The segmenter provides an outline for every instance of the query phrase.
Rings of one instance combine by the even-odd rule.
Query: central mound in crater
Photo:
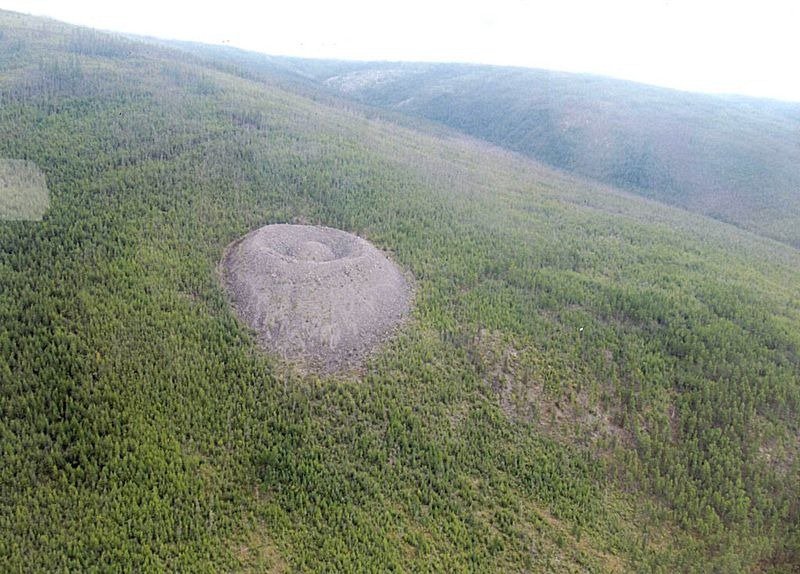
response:
[[[229,246],[221,263],[222,277],[236,311],[240,318],[256,331],[263,347],[288,359],[299,361],[315,369],[329,372],[355,366],[394,330],[410,310],[411,289],[402,271],[380,251],[360,237],[332,228],[301,225],[275,224],[257,229]]]

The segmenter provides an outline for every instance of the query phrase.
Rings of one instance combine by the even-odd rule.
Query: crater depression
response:
[[[315,369],[328,372],[356,366],[389,335],[410,311],[411,288],[402,271],[379,250],[362,238],[334,228],[299,225],[275,224],[255,230],[229,246],[221,262],[222,279],[238,317],[256,331],[260,344],[267,350]]]

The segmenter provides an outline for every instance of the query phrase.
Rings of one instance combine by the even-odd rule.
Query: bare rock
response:
[[[222,278],[238,317],[256,331],[261,345],[267,350],[316,370],[330,372],[357,366],[365,357],[390,335],[410,310],[411,288],[402,271],[379,250],[362,238],[343,231],[325,227],[277,224],[266,226],[251,232],[228,247],[221,263]]]

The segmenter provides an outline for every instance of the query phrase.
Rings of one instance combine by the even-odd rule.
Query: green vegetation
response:
[[[791,571],[799,565],[800,253],[725,224],[568,177],[499,150],[396,125],[329,96],[310,98],[285,88],[284,79],[246,73],[171,50],[0,11],[0,156],[34,162],[46,175],[52,206],[41,222],[0,222],[0,570],[274,571]],[[228,242],[263,224],[290,221],[320,223],[360,234],[387,251],[417,278],[413,321],[362,372],[332,378],[305,375],[256,351],[255,338],[235,320],[217,280],[217,263]]]
[[[276,68],[315,79],[360,101],[435,121],[563,169],[731,223],[800,248],[800,169],[800,149],[796,139],[800,124],[800,105],[773,101],[691,94],[599,77],[523,69],[467,65],[327,62],[276,58],[257,60],[254,56],[241,60],[242,69],[267,71]],[[218,54],[216,49],[206,48],[205,53]]]

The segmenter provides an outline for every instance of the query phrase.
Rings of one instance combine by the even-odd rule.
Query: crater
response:
[[[358,236],[334,228],[300,225],[275,224],[255,230],[228,246],[220,264],[221,277],[237,316],[255,331],[260,345],[266,350],[317,371],[332,372],[358,366],[372,352],[391,335],[410,310],[411,288],[403,271],[373,245]]]
[[[299,245],[296,252],[296,259],[307,261],[318,262],[330,261],[337,258],[335,253],[329,246],[317,241],[306,241]]]

